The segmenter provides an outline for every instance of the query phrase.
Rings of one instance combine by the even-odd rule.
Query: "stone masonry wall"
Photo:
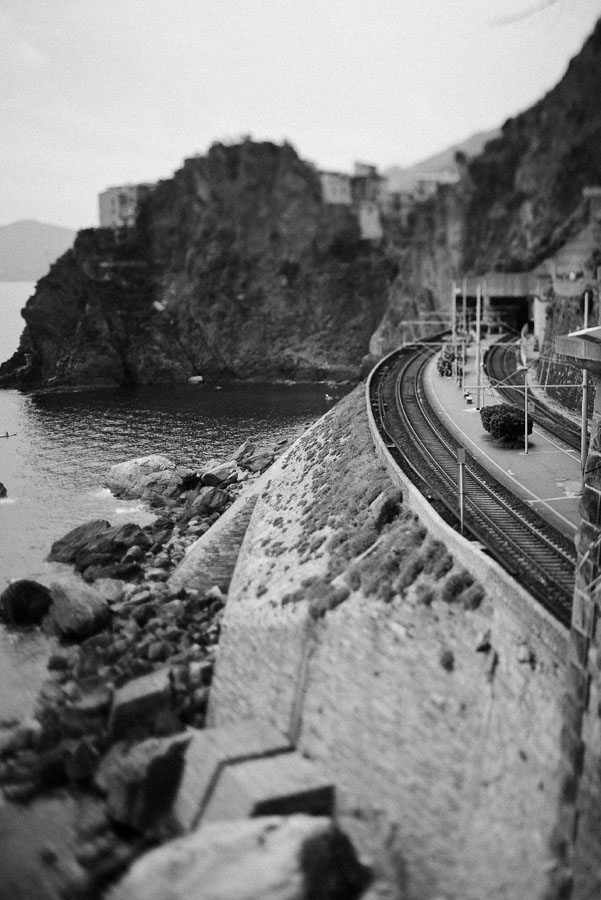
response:
[[[270,471],[246,535],[229,593],[211,697],[210,723],[217,726],[250,718],[268,721],[289,735],[300,750],[316,762],[336,782],[338,815],[346,829],[390,869],[400,896],[412,900],[542,899],[553,858],[550,847],[558,807],[562,686],[565,674],[566,634],[559,626],[531,627],[536,614],[516,597],[494,598],[476,579],[484,573],[479,552],[465,553],[461,564],[407,506],[374,453],[362,393],[356,390],[315,426]]]

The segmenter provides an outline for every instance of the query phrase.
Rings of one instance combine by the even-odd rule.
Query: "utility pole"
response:
[[[456,283],[454,279],[451,282],[451,319],[452,337],[453,359],[452,367],[454,380],[456,381],[458,368],[457,361],[457,344],[456,321]]]
[[[465,448],[457,447],[456,451],[458,466],[458,485],[459,499],[460,521],[460,532],[462,536],[464,532],[464,479],[465,459],[466,453]]]
[[[524,383],[525,387],[524,392],[524,426],[525,430],[524,441],[524,450],[525,454],[528,454],[528,370],[526,366],[524,369]]]
[[[581,419],[581,468],[582,476],[584,477],[588,447],[588,370],[583,367],[582,380],[582,396]],[[589,309],[589,289],[584,290],[584,316],[583,327],[588,329]]]
[[[478,281],[476,293],[476,409],[480,410],[480,396],[481,374],[481,329],[480,325],[481,313],[481,285]]]

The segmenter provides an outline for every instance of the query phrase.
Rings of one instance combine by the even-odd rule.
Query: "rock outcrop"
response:
[[[289,146],[246,141],[238,145],[213,144],[206,156],[190,157],[171,179],[160,182],[142,209],[136,227],[123,233],[104,229],[81,231],[73,246],[38,284],[23,313],[27,325],[18,353],[0,369],[0,384],[31,387],[186,382],[192,377],[343,378],[356,375],[370,337],[383,312],[393,270],[383,249],[361,240],[356,214],[347,207],[323,204],[318,173]]]

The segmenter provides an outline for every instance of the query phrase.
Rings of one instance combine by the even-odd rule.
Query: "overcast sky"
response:
[[[480,130],[495,128],[507,118],[532,104],[557,83],[601,15],[601,0],[558,0],[552,7],[509,22],[501,21],[542,4],[544,0],[0,0],[0,225],[27,217],[75,228],[97,225],[97,194],[108,185],[170,177],[186,156],[205,151],[214,140],[233,140],[246,133],[257,139],[289,140],[303,157],[322,167],[350,170],[355,159],[381,166],[412,164]]]

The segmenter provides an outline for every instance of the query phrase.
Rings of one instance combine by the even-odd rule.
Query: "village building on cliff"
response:
[[[155,186],[149,183],[140,184],[129,184],[109,187],[99,195],[99,223],[101,228],[106,227],[110,228],[131,227],[135,224],[136,217],[140,203]]]

